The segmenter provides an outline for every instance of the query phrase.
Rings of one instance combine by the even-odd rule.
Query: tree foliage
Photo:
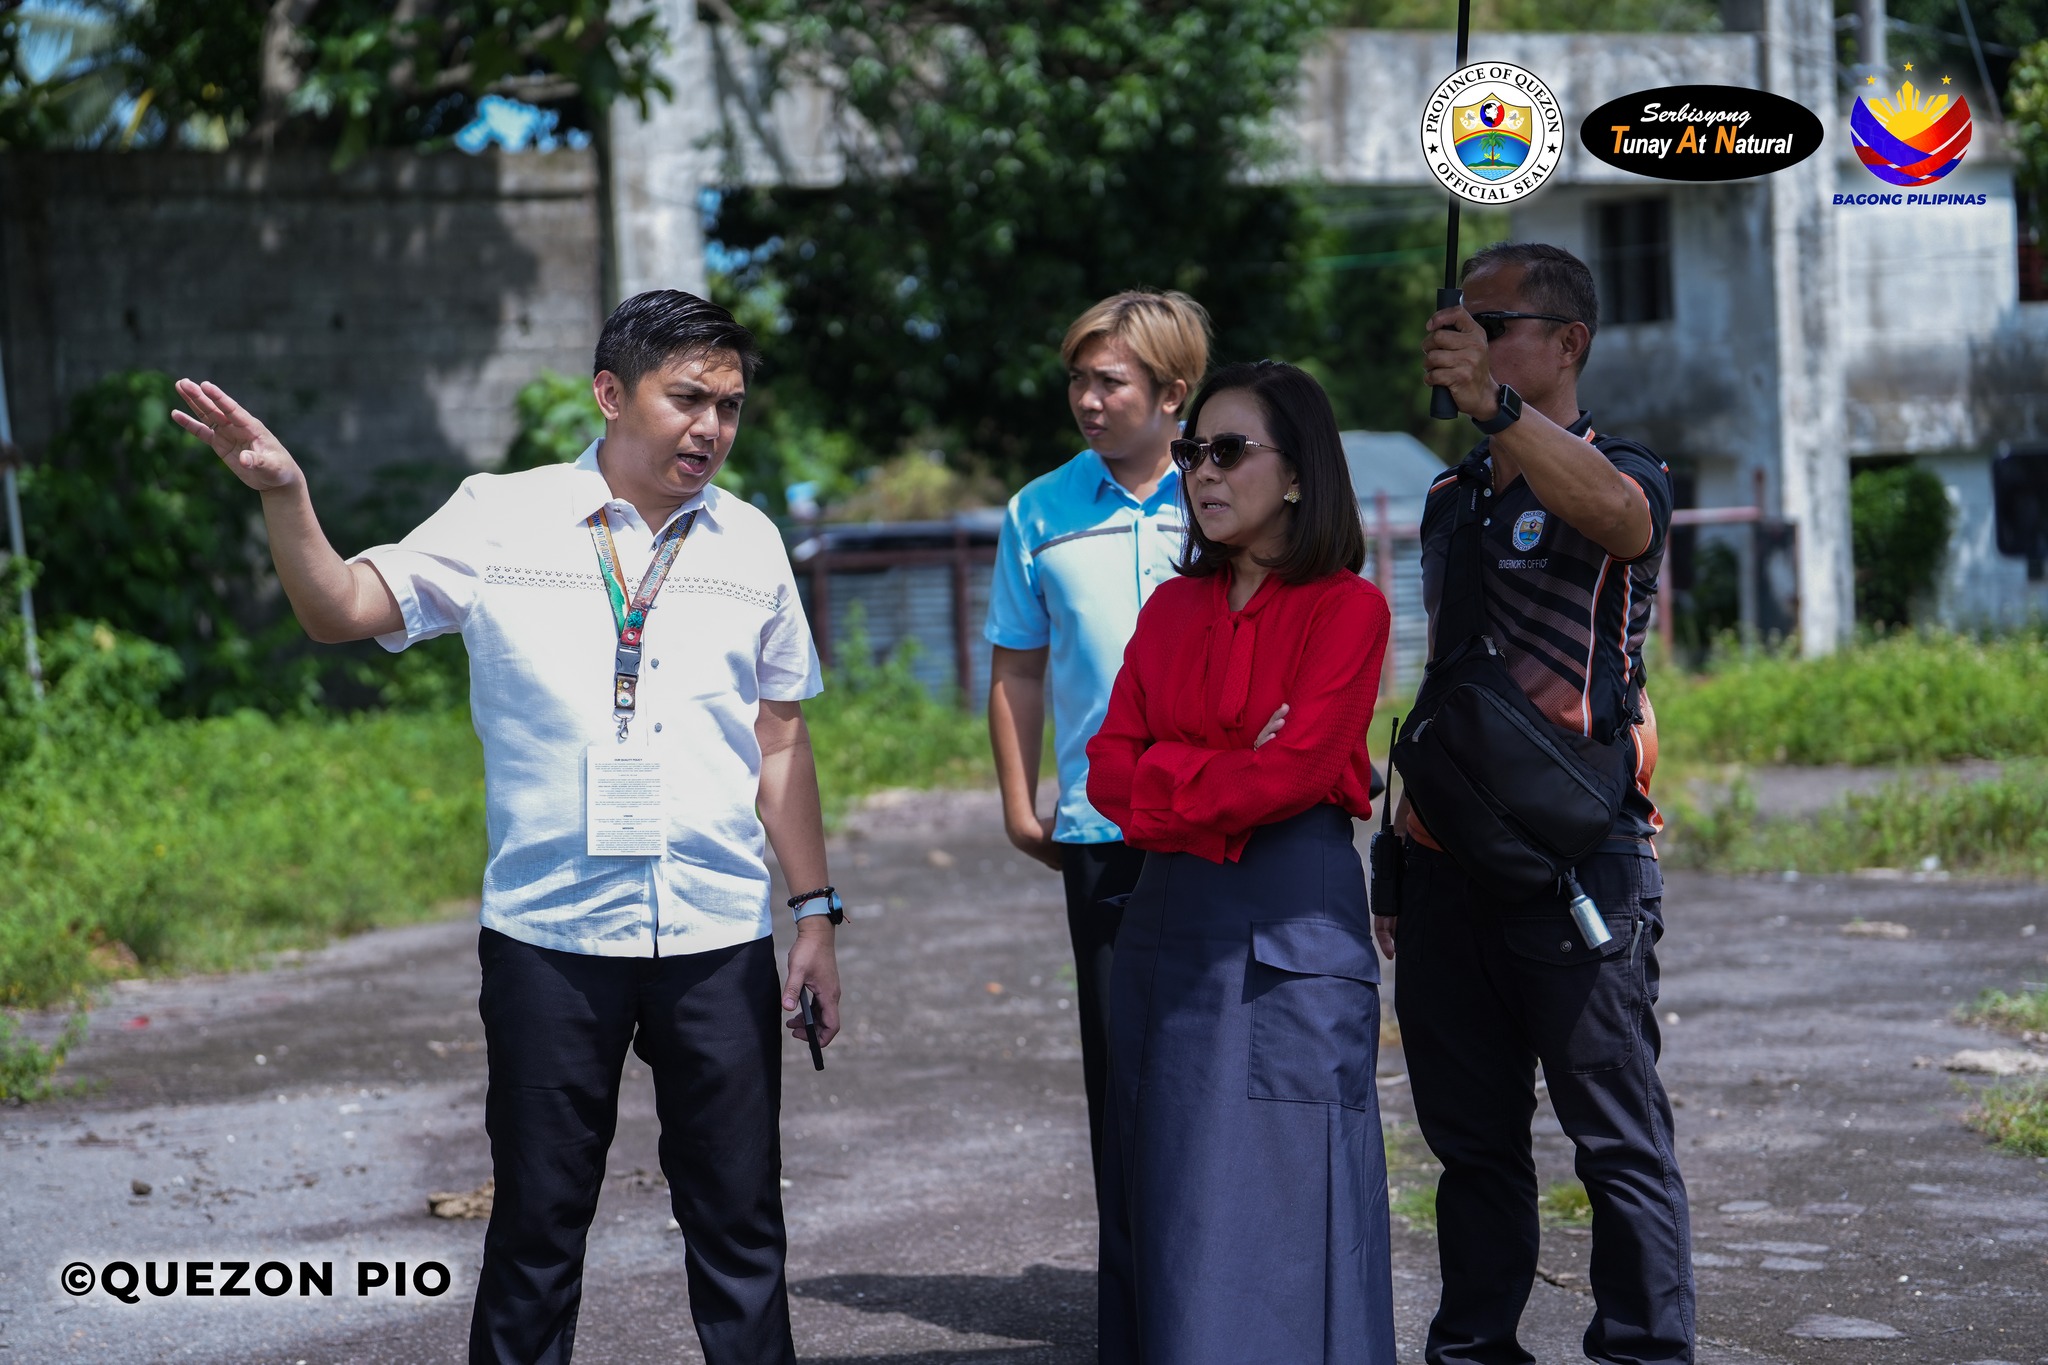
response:
[[[1945,74],[1966,90],[1976,112],[1980,136],[1985,125],[1996,121],[1984,103],[1977,61],[1956,0],[1887,0],[1887,60],[1895,76],[1891,89],[1907,76],[1905,62],[1936,79]],[[2027,75],[2028,47],[2048,39],[2048,5],[2039,0],[1967,0],[1968,12],[1998,106],[2023,137],[2021,106],[2027,99],[2026,89],[2040,86],[2048,59],[2034,56],[2034,74]],[[1845,65],[1861,64],[1863,57],[1855,0],[1834,0],[1838,23],[1838,56]]]
[[[119,40],[112,17],[93,8],[27,11],[15,6],[0,6],[0,148],[58,145],[79,141],[78,128],[108,129],[124,92],[123,82],[109,59]]]
[[[46,459],[23,473],[21,501],[41,570],[36,589],[39,610],[53,622],[101,622],[168,647],[177,660],[180,686],[171,709],[205,714],[251,705],[288,710],[318,695],[308,662],[279,654],[300,639],[297,627],[265,602],[273,593],[263,534],[249,492],[206,450],[172,423],[169,413],[178,400],[169,377],[151,370],[112,374],[73,397],[66,426],[51,442]]]
[[[343,159],[370,147],[434,144],[469,122],[481,97],[493,93],[560,109],[571,127],[589,127],[595,113],[617,98],[645,101],[669,93],[652,65],[667,39],[656,12],[615,19],[606,0],[203,0],[72,0],[66,8],[13,16],[0,32],[12,77],[0,84],[0,135],[11,145],[162,144],[213,147],[275,142],[333,147]],[[62,69],[37,77],[28,47],[38,40],[69,48]],[[119,92],[114,102],[81,98],[78,85],[87,79]]]
[[[2048,189],[2048,38],[2025,49],[2014,65],[2009,90],[2011,129],[2022,160],[2021,176],[2035,193]]]
[[[1915,603],[1931,592],[1947,553],[1955,514],[1942,481],[1932,472],[1916,465],[1907,464],[1859,472],[1851,481],[1850,502],[1857,619],[1876,626],[1901,626],[1910,623]]]
[[[1509,31],[1695,31],[1716,28],[1720,20],[1717,0],[1480,0],[1470,7],[1473,33]],[[1445,30],[1455,27],[1458,0],[1342,0],[1334,21],[1343,27]]]
[[[1289,329],[1299,255],[1316,219],[1300,192],[1246,182],[1266,157],[1263,123],[1294,86],[1302,56],[1330,13],[1323,0],[1022,0],[888,1],[744,0],[739,8],[773,52],[781,73],[818,80],[862,130],[850,183],[827,192],[781,189],[728,195],[715,228],[723,241],[752,249],[728,286],[764,332],[779,402],[805,405],[883,456],[918,440],[1014,473],[1039,468],[1069,450],[1057,346],[1066,323],[1093,299],[1135,285],[1184,288],[1203,300],[1217,320],[1222,354],[1261,353]]]

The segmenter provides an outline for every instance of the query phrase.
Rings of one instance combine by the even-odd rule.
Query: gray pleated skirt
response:
[[[1220,866],[1186,854],[1149,854],[1119,929],[1111,987],[1109,1119],[1103,1160],[1106,1216],[1101,1249],[1101,1360],[1121,1365],[1394,1365],[1386,1161],[1375,1094],[1380,981],[1362,870],[1346,812],[1324,805],[1254,832],[1239,862]]]

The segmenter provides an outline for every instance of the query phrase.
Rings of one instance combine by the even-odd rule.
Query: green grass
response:
[[[2048,1033],[2048,987],[2035,987],[2013,995],[1999,990],[1987,990],[1961,1012],[1967,1021],[1981,1023],[2013,1033],[2038,1032]]]
[[[984,715],[929,696],[910,674],[903,659],[881,665],[852,665],[834,670],[824,693],[805,706],[828,824],[835,824],[858,798],[880,789],[906,787],[993,786],[994,772]]]
[[[1416,1231],[1433,1234],[1437,1227],[1436,1194],[1441,1168],[1428,1151],[1419,1134],[1401,1119],[1384,1119],[1382,1132],[1389,1182],[1390,1213]]]
[[[1553,1182],[1542,1190],[1539,1196],[1539,1214],[1546,1225],[1564,1227],[1591,1227],[1592,1213],[1589,1196],[1580,1182],[1573,1179]]]
[[[1907,775],[1873,792],[1853,795],[1810,818],[1760,819],[1752,786],[1740,777],[1723,800],[1702,808],[1682,794],[1659,793],[1670,827],[1663,849],[1676,865],[1730,872],[1844,872],[1874,866],[1916,871],[1931,857],[1940,868],[1976,876],[2048,877],[2048,763],[2015,762],[1996,780],[1961,782]]]
[[[314,945],[371,927],[420,919],[477,894],[485,848],[482,754],[464,710],[277,719],[249,712],[227,718],[68,729],[4,770],[0,810],[0,1007],[44,1007],[114,977],[236,968],[271,950]],[[836,815],[875,788],[988,780],[988,746],[982,718],[926,696],[900,661],[834,672],[827,692],[806,707],[829,814]]]
[[[1417,1183],[1397,1183],[1391,1187],[1390,1212],[1414,1230],[1434,1234],[1437,1224],[1436,1201],[1436,1179],[1429,1178]]]
[[[1789,652],[1759,652],[1749,657],[1725,649],[1702,676],[1660,671],[1651,683],[1662,756],[1684,762],[1851,764],[1929,763],[1966,758],[2006,759],[2048,756],[2048,639],[2031,631],[1985,640],[1965,635],[1900,633],[1860,641],[1824,659],[1804,660]]]
[[[0,1102],[29,1102],[76,1090],[77,1084],[65,1085],[54,1082],[52,1076],[68,1054],[85,1036],[88,1016],[82,1008],[75,1011],[67,1021],[60,1036],[47,1045],[42,1045],[23,1035],[13,1019],[0,1013]]]
[[[1980,1094],[1978,1102],[1964,1117],[1968,1125],[1987,1136],[2000,1148],[2018,1154],[2036,1157],[2048,1157],[2048,1081],[1991,1087]]]
[[[1390,1192],[1390,1213],[1415,1231],[1434,1234],[1437,1226],[1436,1197],[1441,1168],[1424,1152],[1418,1154],[1419,1142],[1412,1142],[1399,1132],[1399,1124],[1390,1122],[1386,1136]],[[1538,1209],[1543,1225],[1558,1227],[1590,1227],[1592,1207],[1583,1187],[1576,1179],[1554,1182],[1539,1193]]]
[[[215,720],[164,722],[42,749],[7,773],[0,845],[0,1005],[40,1007],[114,976],[232,968],[267,950],[310,945],[376,925],[423,918],[443,903],[477,894],[484,848],[481,753],[463,712],[281,720],[250,713]]]

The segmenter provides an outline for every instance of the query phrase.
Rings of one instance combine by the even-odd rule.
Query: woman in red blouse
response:
[[[1380,979],[1351,821],[1370,814],[1367,740],[1391,618],[1382,593],[1359,576],[1365,543],[1333,413],[1317,381],[1293,366],[1264,361],[1226,367],[1208,381],[1189,408],[1185,438],[1173,444],[1191,522],[1179,578],[1160,586],[1140,615],[1100,731],[1089,744],[1089,800],[1148,856],[1124,912],[1110,992],[1110,1122],[1104,1149],[1105,1218],[1101,1263],[1101,1360],[1136,1365],[1393,1364],[1386,1172],[1375,1091]]]

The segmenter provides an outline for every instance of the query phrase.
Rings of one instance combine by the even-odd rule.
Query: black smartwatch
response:
[[[1498,410],[1492,418],[1485,421],[1471,419],[1475,427],[1482,433],[1490,436],[1499,433],[1515,423],[1520,418],[1522,411],[1522,397],[1508,384],[1501,383],[1497,396]]]
[[[787,902],[799,923],[805,918],[820,914],[826,915],[833,925],[843,924],[845,917],[843,903],[835,888],[829,886],[790,897]],[[826,908],[807,911],[803,908],[809,903],[820,899],[826,900]]]

